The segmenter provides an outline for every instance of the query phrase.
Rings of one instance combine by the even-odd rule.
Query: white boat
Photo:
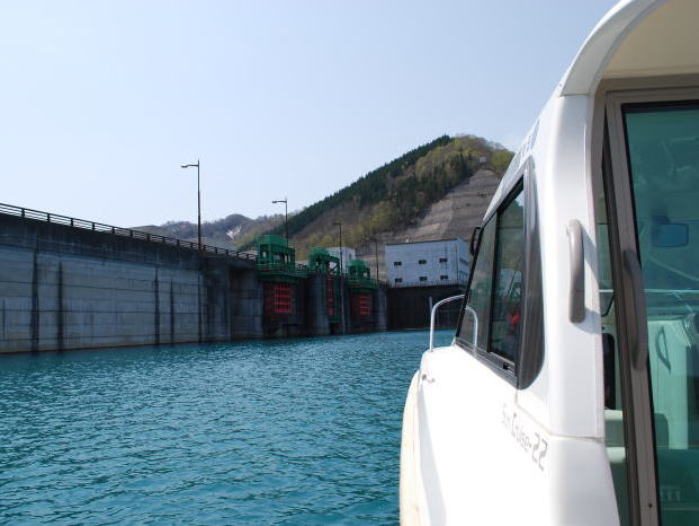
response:
[[[404,413],[400,484],[401,523],[405,526],[493,524],[580,525],[699,525],[699,0],[631,0],[618,3],[592,31],[514,158],[491,203],[476,238],[474,265],[453,344],[425,352],[409,389]]]

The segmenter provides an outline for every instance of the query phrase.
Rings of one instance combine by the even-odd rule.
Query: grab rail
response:
[[[468,312],[472,314],[474,319],[473,328],[473,345],[474,351],[477,350],[478,334],[479,324],[477,312],[471,307],[467,304],[465,307],[465,312]]]
[[[570,276],[569,305],[569,318],[573,323],[578,323],[584,320],[585,316],[585,293],[584,270],[584,259],[582,230],[582,226],[578,220],[571,220],[568,226],[567,231],[569,238]]]
[[[434,304],[431,311],[430,324],[429,347],[430,352],[434,346],[434,331],[436,312],[438,308],[447,303],[463,299],[465,294],[460,294],[443,299]],[[477,325],[477,317],[476,319],[476,327]]]

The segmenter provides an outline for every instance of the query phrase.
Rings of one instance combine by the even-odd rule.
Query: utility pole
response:
[[[186,169],[186,168],[195,167],[197,168],[197,197],[198,219],[197,225],[198,239],[198,249],[201,250],[202,248],[201,220],[201,202],[200,179],[200,162],[198,158],[196,163],[181,165],[181,168]]]
[[[342,333],[346,333],[346,328],[344,306],[344,297],[343,290],[344,292],[343,269],[343,261],[342,238],[342,223],[339,221],[332,224],[339,227],[340,270],[339,284],[340,288],[340,309],[341,329]]]
[[[379,278],[379,272],[378,251],[378,240],[374,236],[373,240],[375,245],[375,261],[376,273],[375,278],[378,282]]]
[[[343,256],[342,235],[342,223],[340,222],[335,222],[332,224],[339,227],[339,239],[340,261],[340,273],[342,276],[343,272]]]
[[[287,197],[286,197],[282,200],[273,200],[271,204],[284,203],[285,207],[285,237],[287,242],[287,246],[289,245],[288,224],[288,204]]]

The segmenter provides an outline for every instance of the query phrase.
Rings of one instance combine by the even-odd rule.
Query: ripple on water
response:
[[[325,338],[137,348],[5,356],[0,357],[0,524],[256,524],[273,525],[356,524],[397,524],[398,464],[402,408],[408,385],[428,338],[424,331]],[[438,335],[446,342],[449,332]]]

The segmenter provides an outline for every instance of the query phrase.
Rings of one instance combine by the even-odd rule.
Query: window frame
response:
[[[632,366],[633,339],[628,334],[637,326],[634,311],[634,295],[638,295],[638,306],[645,315],[645,295],[636,290],[623,259],[624,252],[640,261],[640,255],[624,111],[624,105],[657,107],[661,105],[699,100],[699,75],[678,77],[661,77],[630,81],[626,79],[607,80],[601,84],[595,101],[597,121],[592,124],[597,143],[595,166],[601,166],[606,159],[610,173],[605,176],[601,167],[595,178],[601,181],[608,199],[607,208],[612,278],[615,290],[616,315],[619,331],[617,338],[623,407],[625,413],[624,428],[626,439],[628,509],[631,524],[655,525],[661,521],[661,501],[659,491],[656,439],[649,361],[647,356],[642,367]],[[606,149],[607,158],[601,153]]]
[[[526,227],[524,223],[526,216],[524,199],[525,197],[523,179],[520,179],[512,188],[505,199],[498,207],[495,217],[495,236],[492,273],[493,277],[491,285],[491,304],[489,312],[490,316],[488,327],[487,352],[491,360],[495,359],[496,364],[507,370],[516,371],[519,360],[522,343],[522,327],[520,327],[520,333],[519,344],[517,350],[517,360],[512,360],[500,353],[492,349],[493,325],[493,318],[496,294],[496,288],[498,277],[496,274],[498,267],[497,255],[500,244],[499,230],[501,213],[521,195],[523,200],[522,220],[523,236],[523,242],[521,248],[521,257],[522,267],[524,267],[524,259],[526,240]],[[521,286],[523,291],[525,290],[525,269],[522,268]],[[523,315],[524,299],[523,293],[520,302],[520,308]],[[524,322],[524,317],[522,317],[522,325]]]
[[[544,304],[543,261],[541,244],[540,225],[536,171],[533,156],[525,159],[511,177],[505,176],[513,182],[507,186],[503,195],[495,204],[493,210],[485,216],[478,234],[475,254],[471,258],[465,290],[467,294],[470,290],[480,249],[482,232],[495,215],[502,211],[522,190],[524,195],[524,245],[522,287],[523,292],[521,308],[522,322],[520,342],[514,371],[502,368],[502,360],[491,351],[483,352],[474,352],[473,346],[466,340],[458,338],[465,312],[466,298],[462,304],[454,343],[469,353],[520,390],[527,389],[538,379],[545,360],[545,331]],[[493,253],[493,269],[495,264],[495,253]]]
[[[523,221],[526,221],[527,199],[525,188],[524,170],[515,178],[516,182],[511,187],[505,197],[492,212],[485,217],[478,232],[477,250],[472,259],[464,302],[459,316],[454,343],[470,353],[510,383],[517,386],[518,380],[518,366],[522,353],[520,352],[524,340],[521,335],[517,354],[518,360],[515,362],[491,350],[493,309],[495,284],[496,280],[494,274],[497,262],[496,257],[499,243],[498,230],[500,214],[508,206],[520,195],[524,197]],[[495,220],[495,238],[492,248],[493,254],[491,272],[492,277],[489,310],[488,329],[486,349],[481,349],[460,337],[461,326],[470,292],[476,263],[482,255],[482,247],[481,238],[486,226],[491,220]],[[522,279],[522,288],[525,294],[527,289],[526,274],[523,268]],[[524,242],[522,248],[524,257],[527,240],[525,224]],[[525,304],[523,301],[522,306],[523,313],[522,323],[526,322]]]

